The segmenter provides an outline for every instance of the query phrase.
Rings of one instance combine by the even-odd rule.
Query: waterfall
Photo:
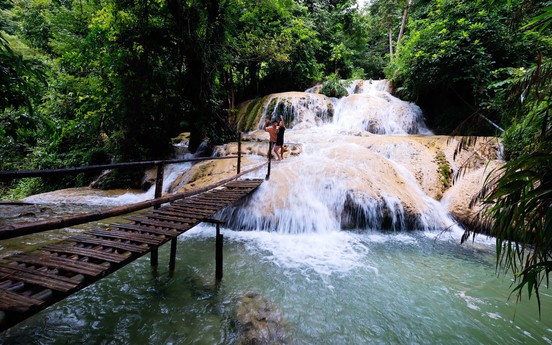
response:
[[[283,116],[286,122],[286,142],[302,146],[302,154],[274,163],[270,180],[264,183],[254,195],[241,205],[225,209],[221,214],[231,228],[242,230],[260,230],[283,233],[331,232],[337,229],[386,229],[397,230],[416,229],[429,230],[456,228],[447,211],[432,195],[432,184],[440,184],[439,170],[434,161],[434,153],[428,151],[429,139],[433,137],[424,122],[422,111],[415,104],[403,101],[390,94],[387,80],[377,81],[354,81],[348,87],[349,95],[340,99],[330,98],[317,93],[316,88],[305,91],[274,94],[267,100],[259,125],[261,129],[265,119]],[[267,133],[258,130],[257,137],[267,137]],[[424,159],[415,159],[424,155]]]
[[[407,230],[424,230],[429,231],[452,229],[457,233],[462,232],[450,215],[451,210],[466,209],[470,196],[453,197],[460,194],[457,188],[448,188],[446,171],[455,170],[463,162],[454,153],[455,143],[449,143],[449,138],[432,135],[425,125],[422,112],[415,104],[403,101],[390,94],[387,81],[358,81],[348,84],[348,96],[338,99],[318,94],[316,88],[303,92],[287,92],[270,95],[265,103],[257,128],[246,135],[243,165],[257,165],[266,162],[268,134],[262,130],[265,120],[283,116],[287,127],[285,141],[286,152],[282,162],[273,162],[270,179],[261,185],[257,191],[240,205],[223,210],[219,216],[233,229],[240,230],[277,232],[282,234],[329,233],[342,229]],[[189,183],[200,186],[235,173],[234,161],[226,160],[204,166],[187,163],[165,167],[164,193],[178,192],[182,188],[190,189]],[[30,202],[62,203],[75,201],[92,205],[117,205],[153,198],[153,188],[145,193],[126,191],[113,191],[105,192],[87,189],[78,189],[71,191],[62,191],[26,198]],[[238,150],[235,142],[214,150],[216,155],[235,154]],[[262,169],[247,176],[265,178],[266,171]],[[206,180],[196,180],[200,175],[206,175]]]

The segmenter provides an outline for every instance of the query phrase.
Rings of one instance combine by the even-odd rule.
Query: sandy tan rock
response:
[[[466,173],[458,179],[452,187],[447,190],[443,198],[443,203],[452,216],[462,224],[468,224],[473,220],[475,215],[481,210],[481,204],[477,203],[472,207],[470,207],[470,203],[477,195],[479,193],[488,174],[505,164],[501,161],[496,160],[494,161],[490,161],[487,165],[477,168]]]

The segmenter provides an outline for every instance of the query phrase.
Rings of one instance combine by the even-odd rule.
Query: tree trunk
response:
[[[394,60],[393,59],[393,40],[392,33],[392,29],[390,26],[389,31],[389,47],[390,61]]]
[[[408,11],[409,5],[410,0],[406,0],[403,14],[402,21],[399,34],[398,36],[397,43],[398,44],[402,38],[404,33],[404,28],[405,28]]]

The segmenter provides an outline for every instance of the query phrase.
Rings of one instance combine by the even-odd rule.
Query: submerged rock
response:
[[[239,335],[236,343],[239,345],[271,345],[286,344],[286,331],[281,313],[274,304],[259,294],[254,292],[248,292],[238,300],[233,312],[233,317]]]

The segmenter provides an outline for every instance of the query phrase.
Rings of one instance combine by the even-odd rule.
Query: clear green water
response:
[[[217,288],[214,283],[214,228],[200,227],[180,237],[176,271],[172,277],[168,271],[168,245],[162,248],[157,276],[152,275],[149,265],[149,257],[145,257],[1,334],[1,344],[234,344],[239,339],[231,317],[237,299],[247,292],[256,292],[266,297],[279,308],[287,334],[286,344],[552,344],[552,298],[548,289],[543,291],[541,321],[534,298],[516,304],[513,298],[509,300],[510,282],[508,277],[496,276],[494,264],[494,246],[486,241],[460,246],[455,238],[432,239],[436,235],[422,232],[401,233],[355,232],[337,232],[290,235],[260,232],[236,232],[225,230],[224,275],[222,284]]]

